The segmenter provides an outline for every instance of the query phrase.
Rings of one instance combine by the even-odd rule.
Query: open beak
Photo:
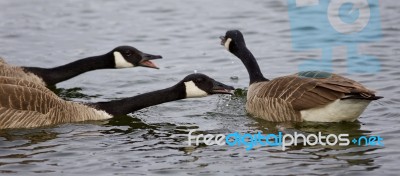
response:
[[[158,69],[160,68],[156,66],[154,62],[150,61],[156,59],[160,59],[163,57],[159,55],[153,55],[145,53],[142,53],[142,59],[139,63],[139,66],[147,67],[152,68]]]
[[[211,93],[214,94],[229,94],[233,95],[235,88],[231,86],[226,85],[220,82],[214,80],[213,83],[213,87]]]
[[[221,41],[221,45],[224,46],[226,41],[226,40],[225,36],[220,36]]]

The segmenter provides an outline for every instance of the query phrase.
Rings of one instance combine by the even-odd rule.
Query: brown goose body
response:
[[[247,97],[246,109],[248,113],[256,117],[275,122],[290,121],[313,121],[326,122],[349,121],[353,121],[357,119],[365,109],[371,101],[380,98],[375,96],[374,91],[369,90],[359,83],[350,79],[335,74],[331,74],[324,72],[314,72],[305,73],[330,75],[327,77],[309,77],[300,76],[297,74],[276,78],[270,81],[257,82],[250,85]]]
[[[0,129],[13,128],[30,128],[65,123],[84,121],[89,120],[99,120],[111,118],[111,115],[107,114],[106,112],[94,109],[82,104],[75,102],[66,101],[62,99],[42,85],[23,79],[11,77],[0,77]]]
[[[383,97],[375,96],[374,91],[368,89],[359,83],[350,79],[338,75],[320,71],[307,71],[298,73],[269,80],[264,77],[255,58],[247,47],[243,36],[241,32],[237,30],[226,31],[226,35],[221,37],[221,44],[229,51],[241,60],[249,73],[250,83],[247,94],[247,98],[246,109],[248,113],[256,117],[275,122],[292,121],[338,122],[343,121],[353,121],[357,119],[369,104],[372,101]]]
[[[23,79],[29,81],[34,82],[41,85],[46,85],[43,79],[32,73],[26,72],[23,69],[23,68],[15,66],[12,66],[8,64],[1,58],[0,59],[0,76],[9,77],[11,77]]]

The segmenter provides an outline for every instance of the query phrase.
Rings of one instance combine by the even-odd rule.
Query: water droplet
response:
[[[194,70],[194,73],[197,74],[197,70]]]

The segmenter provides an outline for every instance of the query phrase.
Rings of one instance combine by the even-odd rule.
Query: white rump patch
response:
[[[229,52],[229,47],[232,40],[231,38],[227,38],[225,42],[224,46]]]
[[[208,94],[204,91],[197,87],[193,81],[188,81],[190,82],[184,82],[186,91],[186,98],[190,98],[203,97],[207,96]]]
[[[117,52],[112,53],[114,54],[115,64],[116,66],[114,67],[119,68],[128,68],[133,67],[135,66],[131,63],[127,61],[126,60],[122,55],[121,53],[116,51]]]
[[[359,117],[369,104],[372,101],[370,100],[350,99],[347,99],[343,100],[337,100],[323,107],[309,109],[301,111],[300,110],[301,116],[301,118],[306,121],[323,122],[331,122],[350,121],[350,122],[354,121]]]
[[[96,110],[96,112],[98,115],[98,119],[94,119],[97,120],[104,120],[109,119],[113,117],[112,115],[107,113],[107,112],[100,110]]]

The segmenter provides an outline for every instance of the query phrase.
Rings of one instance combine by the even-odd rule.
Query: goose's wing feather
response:
[[[0,59],[0,76],[11,77],[18,78],[26,80],[37,83],[38,84],[45,85],[44,81],[33,73],[25,72],[22,67],[17,67],[9,65],[1,58]]]
[[[351,95],[358,95],[366,98],[375,96],[373,91],[369,90],[360,84],[354,81],[335,74],[331,74],[326,77],[307,77],[296,74],[277,78],[267,82],[258,85],[258,91],[254,91],[258,94],[256,96],[261,98],[268,97],[279,98],[291,104],[294,110],[300,111],[302,110],[314,108],[328,104],[338,99],[344,98]]]
[[[43,85],[39,83],[30,81],[26,79],[23,79],[16,77],[0,76],[0,84],[8,84],[20,86],[24,87],[28,87],[30,88],[39,90],[45,92],[49,94],[51,94],[55,95],[53,92]]]
[[[39,112],[33,111],[28,111],[13,109],[8,108],[0,106],[0,129],[13,128],[29,128],[49,125],[46,115]],[[32,123],[32,119],[34,119],[35,123]]]
[[[0,58],[0,65],[3,64],[7,64],[3,58],[1,56]]]
[[[19,128],[23,127],[26,128],[38,126],[49,125],[53,121],[57,121],[55,118],[48,118],[55,113],[57,109],[62,109],[61,107],[65,105],[63,100],[58,97],[52,92],[46,88],[42,86],[26,80],[22,79],[13,78],[5,77],[0,77],[0,128]]]
[[[51,91],[40,85],[24,80],[19,80],[16,78],[8,78],[0,77],[0,129],[11,128],[26,128],[35,127],[65,123],[89,120],[97,120],[110,118],[111,116],[101,111],[99,111],[82,104],[63,100]]]

